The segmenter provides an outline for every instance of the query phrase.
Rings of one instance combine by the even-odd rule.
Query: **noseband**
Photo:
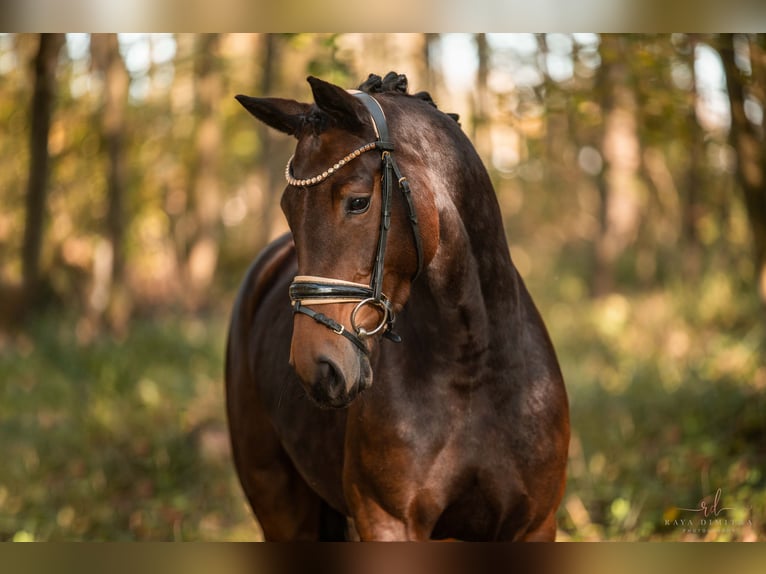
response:
[[[366,355],[370,353],[363,339],[382,332],[385,337],[395,342],[400,342],[401,338],[393,332],[395,317],[390,301],[382,292],[387,237],[391,222],[391,206],[393,185],[395,180],[405,200],[417,255],[417,269],[412,281],[420,274],[423,264],[422,247],[417,218],[408,181],[402,175],[393,157],[394,146],[389,138],[388,127],[382,108],[375,98],[362,91],[350,91],[353,95],[363,102],[370,114],[377,139],[353,151],[321,174],[307,179],[295,179],[292,174],[292,156],[288,162],[285,171],[285,177],[289,185],[299,187],[308,187],[322,182],[345,165],[368,151],[375,149],[381,152],[382,179],[381,192],[381,213],[377,248],[369,285],[315,276],[296,276],[289,288],[294,313],[302,313],[349,340]],[[309,306],[337,303],[355,303],[350,318],[352,331],[326,315],[313,310]],[[382,319],[376,327],[369,331],[357,324],[357,315],[364,306],[376,307],[382,314]]]

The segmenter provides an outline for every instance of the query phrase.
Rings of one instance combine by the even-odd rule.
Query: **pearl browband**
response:
[[[362,99],[370,112],[370,119],[377,139],[354,150],[318,176],[302,179],[295,178],[292,173],[292,165],[294,154],[289,158],[285,170],[285,179],[290,186],[305,187],[315,185],[322,182],[352,160],[366,152],[376,148],[387,149],[392,149],[386,140],[388,133],[385,123],[385,115],[377,100],[358,90],[351,89],[345,91]]]
[[[378,142],[371,142],[353,151],[340,160],[321,174],[310,178],[300,179],[296,179],[292,174],[292,163],[294,155],[288,160],[285,170],[285,179],[290,186],[303,187],[315,185],[323,181],[342,167],[362,154],[376,148]]]

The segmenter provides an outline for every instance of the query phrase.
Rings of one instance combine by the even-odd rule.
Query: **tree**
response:
[[[640,161],[640,145],[637,134],[637,107],[635,91],[631,85],[632,80],[627,62],[626,38],[607,34],[602,37],[599,51],[602,62],[597,75],[597,90],[601,98],[600,104],[603,117],[603,128],[601,148],[605,161],[605,169],[596,176],[600,196],[599,219],[599,231],[595,248],[596,263],[593,278],[592,290],[595,295],[602,295],[612,290],[614,264],[627,245],[634,239],[638,223],[638,205],[636,195],[636,174]]]
[[[271,129],[259,122],[256,126],[260,144],[259,161],[259,177],[263,200],[261,204],[262,217],[257,240],[258,250],[267,244],[272,237],[272,223],[278,213],[283,179],[283,168],[281,164],[270,160],[274,155],[279,156],[280,148],[284,143],[284,138],[280,138],[276,141]],[[279,35],[273,34],[263,34],[259,45],[261,68],[261,75],[254,89],[256,94],[269,96],[277,92],[278,83],[277,70],[279,60],[281,40]]]
[[[26,197],[26,216],[22,255],[22,278],[23,292],[26,298],[25,307],[33,305],[39,296],[41,279],[40,260],[44,227],[45,208],[50,168],[48,144],[52,115],[56,97],[56,71],[59,53],[65,41],[65,34],[40,34],[38,51],[34,61],[35,80],[30,110],[30,156],[29,173]]]
[[[120,52],[117,34],[92,34],[91,39],[91,55],[93,67],[100,75],[103,81],[103,92],[99,122],[101,130],[102,145],[106,152],[107,174],[107,204],[106,233],[109,246],[96,251],[97,260],[95,267],[94,287],[90,299],[91,305],[97,313],[103,312],[109,303],[111,291],[121,285],[124,272],[124,248],[126,173],[126,111],[130,78]]]
[[[218,112],[223,90],[222,66],[219,55],[221,36],[217,34],[202,34],[196,44],[194,84],[196,103],[195,161],[192,168],[189,202],[195,228],[189,247],[186,269],[189,287],[187,294],[192,307],[198,307],[204,299],[213,279],[219,256],[220,211],[221,207],[220,172],[222,133]]]
[[[759,294],[762,301],[766,304],[766,151],[764,109],[766,105],[766,33],[753,36],[739,36],[723,34],[718,47],[724,67],[731,111],[730,143],[737,153],[737,179],[743,193],[753,240],[755,268]],[[746,59],[749,64],[749,75],[745,73],[737,63]]]
[[[490,113],[490,97],[488,83],[490,64],[490,47],[485,33],[474,34],[474,40],[476,47],[478,65],[477,70],[475,96],[473,100],[473,130],[472,139],[477,150],[481,156],[486,158],[490,157],[491,148],[490,125],[491,118]]]

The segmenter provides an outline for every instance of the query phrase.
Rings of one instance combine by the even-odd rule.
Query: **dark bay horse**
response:
[[[266,247],[248,270],[233,310],[226,359],[226,399],[234,460],[241,483],[267,540],[312,540],[358,538],[362,540],[554,540],[556,532],[555,514],[563,494],[569,437],[568,400],[555,353],[540,315],[511,259],[494,190],[482,162],[453,117],[438,110],[427,94],[406,94],[406,77],[391,73],[382,79],[373,75],[357,90],[349,91],[309,76],[314,105],[280,98],[236,97],[255,118],[297,139],[297,147],[285,170],[287,184],[280,203],[292,231]]]

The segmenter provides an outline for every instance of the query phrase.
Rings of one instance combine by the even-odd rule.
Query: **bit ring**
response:
[[[355,307],[351,314],[351,325],[356,334],[361,338],[372,336],[380,332],[386,325],[388,321],[389,311],[387,306],[380,300],[373,298],[367,298],[359,302]],[[380,323],[373,329],[369,331],[363,327],[357,326],[356,321],[357,312],[366,305],[372,305],[380,309],[383,313],[383,317]]]

